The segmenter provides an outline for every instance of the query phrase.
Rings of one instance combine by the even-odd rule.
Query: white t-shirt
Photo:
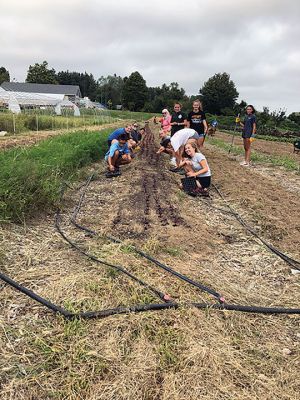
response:
[[[181,146],[186,144],[189,138],[193,137],[193,136],[198,133],[193,129],[187,128],[183,128],[175,133],[171,138],[171,143],[174,150],[176,152],[180,147]]]
[[[202,160],[206,160],[205,156],[202,153],[198,152],[189,160],[192,162],[192,167],[195,172],[197,172],[203,169],[200,163]],[[197,175],[197,177],[207,177],[211,176],[211,172],[209,166],[208,167],[208,171],[202,174]],[[207,164],[208,166],[208,163]]]

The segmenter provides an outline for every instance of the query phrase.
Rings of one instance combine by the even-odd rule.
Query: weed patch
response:
[[[111,130],[110,128],[102,131],[81,131],[55,137],[44,141],[33,147],[24,149],[20,148],[5,151],[0,153],[0,220],[10,220],[18,222],[22,221],[25,217],[33,215],[37,211],[50,209],[58,204],[60,196],[60,190],[62,182],[66,180],[74,179],[79,169],[87,165],[100,159],[106,151],[106,139]]]

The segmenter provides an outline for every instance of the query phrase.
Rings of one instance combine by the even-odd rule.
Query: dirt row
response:
[[[299,367],[300,322],[298,316],[269,316],[208,311],[204,312],[188,307],[157,313],[132,314],[112,317],[103,320],[67,322],[55,316],[29,299],[6,286],[1,289],[0,340],[3,355],[0,361],[0,392],[3,399],[31,399],[180,400],[216,399],[227,400],[252,399],[295,400],[300,390],[297,374]],[[300,277],[291,273],[290,267],[270,252],[241,226],[227,211],[226,204],[212,187],[209,199],[189,197],[180,190],[179,184],[182,177],[169,171],[168,156],[155,154],[158,147],[158,129],[151,124],[142,146],[131,164],[122,168],[122,176],[111,179],[105,178],[105,162],[99,162],[86,171],[87,178],[94,170],[96,174],[87,190],[78,218],[79,223],[97,232],[93,237],[71,225],[70,219],[84,188],[66,191],[62,209],[62,230],[86,251],[109,262],[119,264],[182,304],[192,301],[215,302],[212,297],[176,279],[134,253],[129,245],[134,244],[166,264],[221,293],[228,302],[254,305],[298,307]],[[104,309],[118,306],[159,301],[154,295],[116,271],[94,263],[73,250],[54,230],[52,213],[22,226],[8,225],[1,228],[2,251],[0,255],[1,268],[18,281],[47,298],[74,311]],[[213,173],[213,183],[220,189],[231,206],[266,239],[299,260],[300,237],[299,195],[278,185],[272,174],[261,175],[257,168],[242,168],[236,159],[208,144],[204,150]],[[107,239],[107,234],[124,240],[122,246]]]

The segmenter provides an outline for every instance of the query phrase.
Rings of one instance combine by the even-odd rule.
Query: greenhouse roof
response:
[[[80,87],[77,85],[66,85],[44,84],[31,83],[9,82],[3,82],[1,86],[4,90],[9,91],[17,92],[36,93],[53,94],[76,95],[81,96]]]

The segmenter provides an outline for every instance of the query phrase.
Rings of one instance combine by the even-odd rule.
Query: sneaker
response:
[[[170,164],[175,167],[177,167],[176,160],[175,156],[174,158],[173,156],[170,160]]]
[[[245,161],[243,161],[239,164],[242,166],[250,166],[250,164]]]

